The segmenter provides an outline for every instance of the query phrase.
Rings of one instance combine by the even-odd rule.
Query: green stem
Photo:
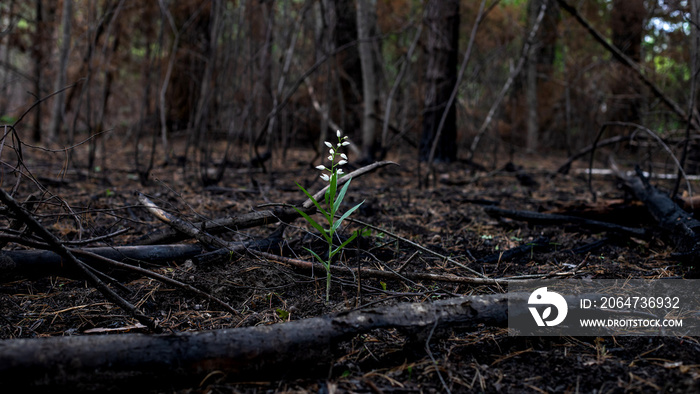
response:
[[[328,258],[326,266],[327,275],[326,292],[326,303],[329,303],[329,299],[331,280],[331,274],[330,267],[332,259],[333,237],[332,225],[333,224],[331,220],[331,231],[329,231],[330,239],[329,245]]]

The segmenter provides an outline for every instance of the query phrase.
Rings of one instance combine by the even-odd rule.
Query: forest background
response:
[[[431,157],[447,162],[462,158],[486,161],[494,154],[559,150],[570,153],[592,142],[605,121],[638,123],[666,137],[683,130],[689,118],[682,117],[694,101],[696,60],[694,1],[578,1],[570,6],[629,61],[633,67],[598,42],[581,23],[554,0],[455,1],[377,0],[233,1],[213,0],[132,2],[123,0],[86,1],[8,0],[0,4],[0,115],[3,123],[12,124],[39,99],[18,127],[19,137],[62,148],[87,139],[89,154],[78,165],[93,169],[112,143],[135,148],[134,165],[145,182],[157,156],[157,163],[193,160],[203,165],[230,161],[232,157],[264,158],[296,146],[321,148],[329,130],[340,129],[354,141],[354,159],[366,162],[381,158],[389,151],[413,152],[425,161]],[[219,183],[222,172],[201,176],[203,184]],[[228,140],[226,150],[213,154],[212,146]],[[630,133],[619,126],[607,135]],[[171,140],[187,141],[176,149]],[[649,88],[635,70],[654,86]]]

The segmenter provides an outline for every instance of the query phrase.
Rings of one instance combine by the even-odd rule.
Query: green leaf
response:
[[[352,179],[350,178],[345,184],[340,191],[334,203],[332,211],[337,212],[343,199],[344,199],[346,192],[349,187],[350,183]]]
[[[305,247],[304,249],[305,249],[313,255],[326,269],[328,272],[330,265],[330,263],[322,259],[317,253],[310,249]]]
[[[335,211],[334,208],[335,204],[334,203],[336,198],[337,184],[337,174],[335,170],[331,176],[330,182],[330,186],[328,190],[329,195],[328,197],[327,204],[329,207],[330,212],[329,212],[331,216],[334,216]]]
[[[327,231],[312,218],[304,212],[296,207],[293,208],[313,227],[317,230],[319,231],[326,241],[330,243],[332,241]]]
[[[276,312],[278,316],[281,320],[287,320],[289,317],[289,312],[283,309],[277,307]]]
[[[335,232],[342,222],[343,221],[348,217],[364,203],[364,201],[361,202],[347,211],[338,219],[334,222],[332,228],[332,232]]]
[[[356,231],[345,241],[339,246],[331,252],[331,257],[332,257],[340,251],[351,242],[358,236],[359,232]]]
[[[323,208],[313,196],[306,190],[300,185],[296,182],[297,185],[304,193],[313,203],[316,207],[319,212],[326,218],[326,220],[330,222],[331,217],[330,217],[329,213],[325,210]],[[295,207],[295,209],[299,210]]]

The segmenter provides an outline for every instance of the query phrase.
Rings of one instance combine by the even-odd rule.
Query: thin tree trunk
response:
[[[532,43],[538,30],[546,11],[545,7],[541,7],[534,25],[532,27],[528,36],[526,43],[523,48],[520,58],[517,65],[511,72],[508,79],[502,88],[493,104],[492,105],[486,117],[471,144],[467,160],[472,160],[477,147],[481,139],[488,129],[492,121],[496,111],[500,106],[501,102],[512,85],[515,79],[521,72],[528,54],[530,53]]]
[[[423,29],[423,25],[419,24],[410,47],[404,57],[404,61],[401,67],[390,92],[387,98],[382,130],[381,141],[381,147],[384,151],[388,149],[387,142],[389,125],[391,116],[391,112],[393,100],[409,67],[414,52],[416,48]]]
[[[164,24],[166,19],[174,35],[168,63],[159,94],[159,109],[161,132],[161,141],[165,157],[166,164],[170,161],[170,152],[167,133],[167,121],[166,94],[169,87],[180,39],[180,33],[171,14],[163,0],[159,0],[159,5],[164,21],[160,22]],[[161,31],[160,40],[162,44],[158,46],[162,50],[163,35]],[[183,27],[183,31],[192,19],[191,17]]]
[[[205,186],[210,185],[213,181],[207,174],[208,163],[211,159],[210,155],[211,151],[207,145],[208,137],[208,131],[207,124],[210,118],[210,106],[212,95],[212,87],[214,72],[218,56],[217,45],[220,32],[220,24],[222,8],[222,4],[220,0],[214,0],[211,5],[210,18],[210,28],[208,40],[208,47],[205,67],[200,86],[199,98],[196,111],[194,118],[194,131],[198,138],[197,145],[203,153],[200,159],[200,179]],[[203,152],[210,152],[206,154]]]
[[[64,0],[62,20],[62,41],[60,51],[59,66],[58,75],[55,82],[54,91],[61,90],[66,83],[67,75],[67,68],[68,56],[70,51],[71,41],[72,7],[73,0]],[[53,111],[50,124],[48,138],[51,140],[56,140],[64,118],[66,92],[57,93],[54,103]]]
[[[376,22],[376,0],[358,0],[357,5],[357,16],[358,44],[363,80],[363,103],[362,136],[362,146],[361,161],[365,162],[369,162],[373,161],[373,151],[375,140],[376,121],[378,97],[377,79],[373,46],[370,40],[370,34]]]
[[[528,57],[526,69],[526,76],[525,91],[527,111],[526,112],[526,130],[527,134],[526,139],[526,148],[528,152],[534,152],[537,148],[539,132],[539,126],[537,108],[538,108],[537,81],[537,62],[534,55],[535,51],[531,51]],[[530,25],[532,25],[537,15],[530,12]],[[532,1],[531,4],[538,4],[540,1]],[[538,42],[535,42],[534,45],[542,44]]]
[[[33,52],[34,70],[34,88],[36,99],[40,99],[42,95],[42,73],[44,56],[43,43],[44,21],[43,0],[35,0],[36,21]],[[33,140],[39,142],[41,139],[41,128],[42,106],[40,105],[34,109],[35,115],[33,125]]]
[[[13,18],[13,16],[15,1],[11,0],[7,6],[7,19],[10,24],[0,35],[0,38],[6,37],[4,45],[4,57],[3,64],[10,66],[10,51],[11,35],[9,34],[12,30],[17,22]],[[3,78],[0,84],[0,114],[5,114],[8,104],[8,95],[10,83],[10,70],[8,68],[3,71]],[[5,19],[5,15],[1,16]]]

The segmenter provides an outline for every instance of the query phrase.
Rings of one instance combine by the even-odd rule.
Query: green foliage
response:
[[[0,124],[14,124],[17,120],[17,118],[6,115],[2,115],[1,117],[0,115]]]
[[[289,319],[290,313],[284,309],[278,308],[276,309],[276,313],[281,320],[285,320],[285,321]]]

